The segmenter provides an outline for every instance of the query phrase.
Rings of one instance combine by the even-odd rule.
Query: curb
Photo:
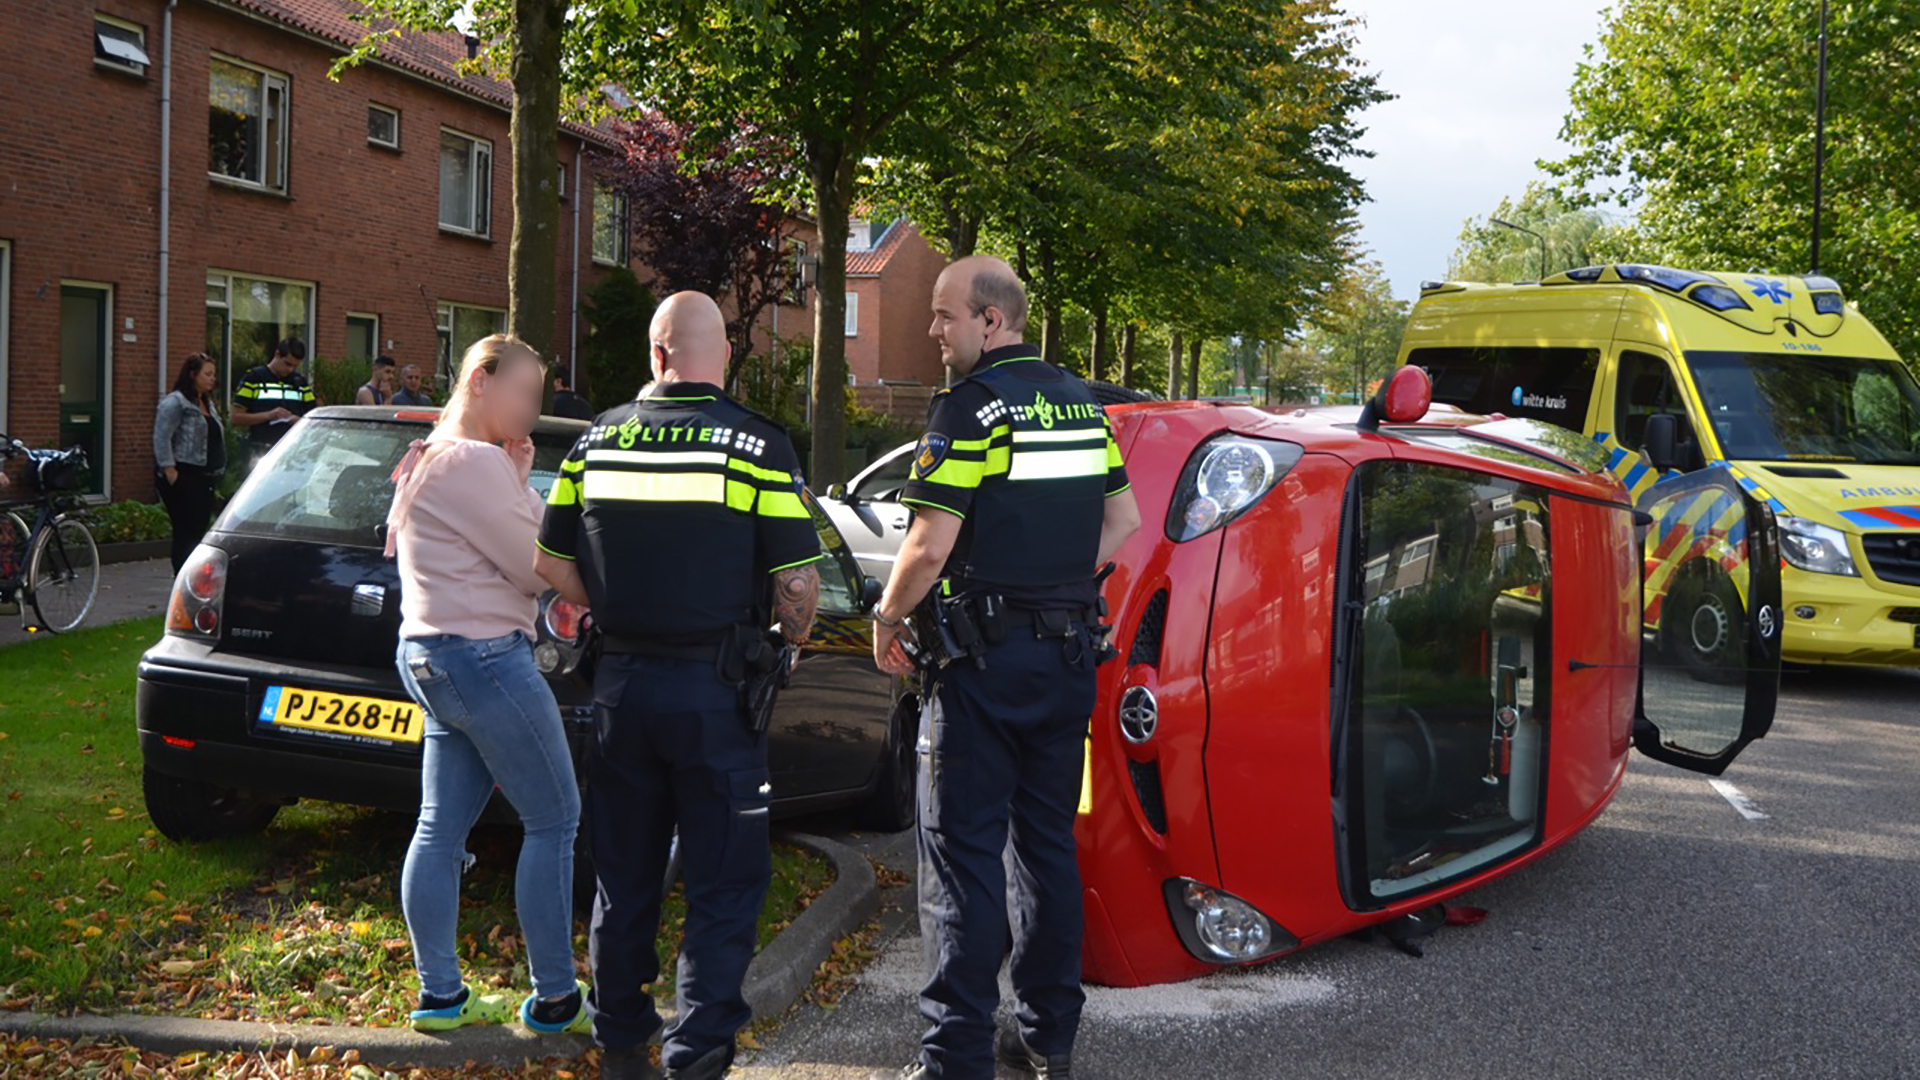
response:
[[[0,1013],[0,1033],[40,1038],[116,1040],[147,1050],[175,1054],[193,1051],[296,1051],[304,1057],[319,1047],[359,1051],[361,1061],[371,1065],[459,1066],[468,1062],[513,1063],[549,1057],[580,1055],[592,1045],[586,1036],[535,1035],[513,1024],[481,1026],[443,1034],[418,1033],[406,1028],[375,1028],[279,1022],[221,1021],[125,1014],[57,1016],[29,1013]],[[834,943],[866,922],[879,908],[879,893],[872,867],[857,851],[835,841],[807,834],[785,833],[780,838],[826,857],[834,868],[834,882],[752,960],[743,992],[757,1019],[784,1013],[808,986],[818,965],[829,957]]]

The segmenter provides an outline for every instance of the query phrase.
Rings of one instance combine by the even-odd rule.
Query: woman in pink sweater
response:
[[[450,400],[428,439],[414,443],[395,470],[395,496],[388,520],[388,553],[397,554],[402,582],[402,618],[397,663],[402,680],[426,716],[420,815],[405,860],[400,889],[422,989],[411,1022],[416,1030],[441,1030],[509,1019],[513,1007],[503,995],[479,995],[463,983],[455,948],[461,873],[470,860],[464,842],[496,786],[516,810],[525,832],[516,872],[516,901],[533,989],[518,1010],[525,1026],[540,1033],[589,1030],[583,987],[575,978],[571,941],[573,854],[580,808],[579,793],[555,699],[531,658],[536,596],[546,587],[532,569],[542,501],[527,485],[546,369],[535,353],[517,338],[494,334],[475,343],[465,354]]]

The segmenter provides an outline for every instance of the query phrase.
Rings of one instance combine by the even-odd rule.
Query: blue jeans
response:
[[[469,859],[464,843],[497,786],[519,815],[525,833],[516,871],[516,905],[534,991],[544,998],[571,993],[575,984],[571,939],[574,842],[580,813],[580,796],[558,709],[549,687],[534,665],[529,641],[518,632],[484,641],[443,634],[399,641],[396,664],[407,691],[426,714],[419,817],[404,863],[401,885],[402,903],[423,991],[435,995],[456,995],[463,984],[455,948],[459,903],[459,878]]]

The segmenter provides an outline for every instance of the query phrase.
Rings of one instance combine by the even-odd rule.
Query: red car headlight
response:
[[[1302,457],[1305,449],[1294,443],[1250,437],[1228,432],[1213,437],[1196,448],[1185,466],[1169,507],[1165,530],[1168,539],[1178,542],[1194,539],[1223,526],[1255,505]]]

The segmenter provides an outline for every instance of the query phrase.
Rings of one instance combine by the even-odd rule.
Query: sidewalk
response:
[[[173,578],[170,562],[165,558],[138,562],[111,564],[100,567],[101,579],[94,606],[80,630],[165,613]],[[44,633],[29,635],[22,630],[22,621],[19,615],[0,616],[0,648],[26,641],[59,636]]]

